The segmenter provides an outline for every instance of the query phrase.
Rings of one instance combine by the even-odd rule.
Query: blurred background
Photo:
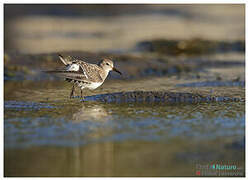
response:
[[[245,4],[182,4],[178,5],[168,4],[147,5],[65,4],[4,4],[4,176],[13,176],[139,176],[245,176]],[[96,64],[102,57],[109,57],[113,59],[116,67],[123,73],[123,77],[112,71],[102,86],[93,91],[84,91],[85,101],[79,98],[77,88],[75,98],[69,99],[72,85],[55,76],[44,73],[43,70],[61,69],[63,65],[59,60],[58,53],[75,57]],[[201,168],[211,164],[235,165],[238,171],[224,171],[208,170]],[[171,103],[156,103],[158,91],[168,96]],[[112,103],[97,102],[98,98],[116,102]],[[129,92],[130,98],[124,96],[121,92]],[[108,94],[109,99],[103,94]],[[146,102],[138,102],[140,99]]]
[[[133,48],[140,41],[157,39],[178,40],[183,40],[197,38],[212,40],[229,41],[244,40],[245,34],[244,24],[245,12],[244,5],[158,5],[69,5],[55,5],[11,5],[5,4],[4,8],[5,44],[5,50],[15,50],[19,52],[31,54],[67,51],[82,51],[82,50],[94,52],[103,51],[127,51]]]

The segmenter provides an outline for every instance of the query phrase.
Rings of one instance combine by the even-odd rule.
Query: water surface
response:
[[[47,103],[36,103],[16,101],[5,101],[5,140],[5,176],[12,176],[195,176],[198,164],[210,164],[214,162],[224,164],[234,164],[240,168],[244,168],[244,132],[245,125],[244,102],[234,102],[187,104],[160,104],[156,103],[150,104],[133,103],[129,104],[109,104],[94,102],[81,102],[65,103],[61,102]],[[245,172],[240,170],[241,175]]]

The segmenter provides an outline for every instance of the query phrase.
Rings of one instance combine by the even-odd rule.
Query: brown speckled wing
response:
[[[102,82],[104,80],[103,77],[101,73],[103,73],[99,66],[97,65],[88,63],[81,61],[80,64],[81,69],[80,71],[82,70],[84,75],[85,75],[87,79],[93,82]]]
[[[94,64],[87,63],[82,60],[75,58],[71,56],[67,56],[63,58],[67,61],[68,66],[69,65],[72,64],[76,64],[80,65],[80,67],[79,71],[75,72],[71,71],[63,71],[57,72],[57,74],[66,78],[76,80],[76,75],[74,74],[78,74],[77,79],[83,78],[84,81],[95,82],[100,82],[104,81],[107,76],[107,73],[101,69],[98,65]],[[68,77],[69,76],[71,77]]]

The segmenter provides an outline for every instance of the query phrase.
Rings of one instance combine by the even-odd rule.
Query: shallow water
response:
[[[184,81],[191,82],[192,80],[180,80],[170,77],[131,81],[127,83],[118,80],[114,81],[109,80],[101,87],[91,92],[86,92],[86,102],[76,97],[72,99],[68,99],[71,85],[60,81],[19,81],[5,81],[4,122],[4,156],[5,176],[199,176],[198,171],[200,171],[202,176],[244,176],[245,153],[245,101],[239,102],[184,103],[180,102],[170,103],[106,103],[87,100],[95,95],[107,93],[133,91],[138,89],[167,92],[192,92],[183,87],[175,87]],[[244,87],[221,87],[217,89],[205,87],[197,87],[198,91],[210,96],[244,97]],[[228,171],[232,175],[227,175],[227,171],[208,170],[201,168],[211,164],[234,165],[239,169],[235,171]]]
[[[244,102],[186,104],[160,104],[156,103],[150,104],[135,103],[129,104],[109,104],[94,102],[62,102],[38,103],[23,101],[5,101],[4,125],[5,157],[5,176],[195,176],[199,165],[216,163],[223,164],[232,164],[244,169],[244,149],[245,123]],[[238,176],[243,176],[244,172],[241,168]]]

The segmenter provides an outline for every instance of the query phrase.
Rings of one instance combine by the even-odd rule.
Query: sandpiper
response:
[[[70,98],[72,98],[74,93],[75,87],[73,86],[77,85],[81,90],[81,98],[83,98],[83,94],[82,91],[85,87],[86,88],[93,90],[102,85],[108,75],[109,72],[113,70],[114,71],[119,72],[117,73],[122,74],[120,71],[115,68],[112,60],[104,58],[97,64],[93,64],[85,62],[82,60],[76,59],[69,56],[67,57],[63,57],[63,56],[59,54],[60,59],[66,67],[63,70],[45,71],[51,73],[55,73],[65,78],[66,81],[73,83],[72,89],[70,94]]]

